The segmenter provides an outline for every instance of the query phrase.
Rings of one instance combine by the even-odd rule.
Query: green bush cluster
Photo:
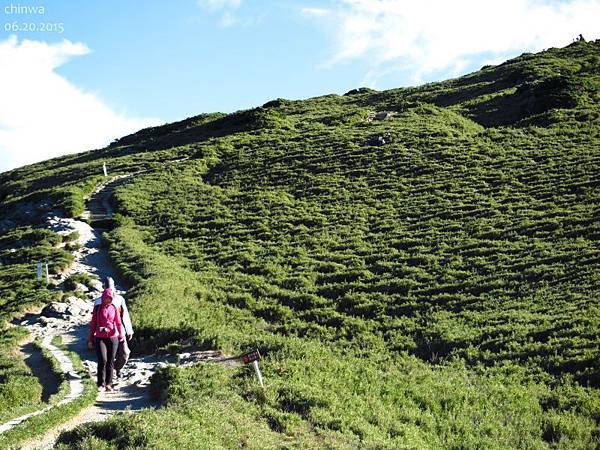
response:
[[[23,330],[9,325],[9,321],[18,316],[26,309],[40,306],[57,297],[46,284],[45,278],[38,280],[36,273],[36,264],[41,261],[48,261],[51,272],[59,272],[72,262],[72,255],[54,246],[61,242],[61,236],[46,229],[26,227],[21,227],[8,230],[0,234],[0,423],[40,407],[42,387],[18,355],[18,344],[27,336]]]
[[[165,409],[86,425],[62,436],[61,445],[72,448],[544,448],[594,448],[600,444],[600,317],[597,304],[600,229],[598,223],[600,146],[598,96],[600,81],[596,66],[600,42],[581,43],[519,58],[446,82],[382,92],[366,90],[299,101],[277,100],[258,108],[227,115],[203,115],[133,134],[98,152],[72,156],[0,175],[10,189],[0,190],[3,206],[32,202],[49,193],[68,214],[78,213],[84,196],[97,182],[101,161],[108,160],[113,173],[138,173],[134,180],[115,191],[116,227],[107,237],[113,259],[129,284],[136,331],[133,347],[139,353],[182,348],[187,343],[232,354],[259,348],[267,387],[260,390],[250,369],[201,364],[186,369],[170,368],[157,373],[153,381],[154,395],[166,401]]]
[[[83,272],[79,272],[69,276],[63,283],[63,288],[68,290],[75,291],[77,290],[77,285],[80,284],[90,289],[94,287],[94,282],[97,281],[97,278],[93,276]]]

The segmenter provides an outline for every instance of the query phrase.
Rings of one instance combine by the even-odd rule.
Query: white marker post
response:
[[[262,375],[260,371],[258,361],[256,360],[252,362],[254,363],[253,364],[258,381],[262,388],[264,388],[264,385]]]
[[[42,273],[43,267],[43,266],[41,262],[38,262],[36,266],[37,279],[41,279],[42,277],[43,271]]]
[[[107,171],[106,163],[104,161],[103,164],[103,173],[106,178],[108,176]]]
[[[48,285],[49,283],[49,273],[48,264],[46,261],[45,266],[46,282]]]
[[[249,364],[252,361],[258,381],[262,388],[264,388],[264,384],[262,375],[259,366],[258,362],[261,358],[259,351],[257,350],[250,352],[246,353],[240,356],[245,364]]]

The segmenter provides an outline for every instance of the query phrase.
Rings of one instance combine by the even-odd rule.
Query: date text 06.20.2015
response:
[[[63,33],[65,30],[64,25],[61,21],[60,23],[54,22],[29,22],[14,21],[10,22],[5,22],[3,28],[5,32],[48,32]]]

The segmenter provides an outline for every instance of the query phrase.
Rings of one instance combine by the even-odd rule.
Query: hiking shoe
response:
[[[114,388],[110,385],[106,385],[105,390],[108,392],[114,391]]]
[[[115,377],[116,379],[120,379],[121,375],[121,371],[120,370],[116,370],[115,373]]]
[[[101,385],[102,386],[97,386],[98,393],[99,392],[103,392],[105,390],[105,386]]]

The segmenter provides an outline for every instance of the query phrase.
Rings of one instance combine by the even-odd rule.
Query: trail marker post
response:
[[[41,279],[42,278],[44,273],[45,273],[46,283],[49,283],[49,271],[48,264],[47,260],[42,262],[38,262],[36,265],[36,269],[37,279]]]
[[[107,171],[106,163],[104,161],[103,164],[103,173],[106,178],[108,176]]]
[[[264,388],[264,384],[262,375],[259,366],[258,361],[262,358],[258,350],[254,350],[256,351],[249,352],[242,355],[239,357],[243,360],[244,364],[252,363],[258,380],[262,388]]]

